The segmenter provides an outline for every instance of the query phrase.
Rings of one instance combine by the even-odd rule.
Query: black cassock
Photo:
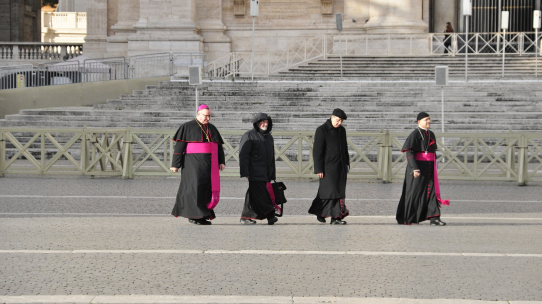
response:
[[[401,198],[398,207],[396,215],[396,219],[399,224],[409,224],[422,222],[431,218],[440,216],[440,205],[436,196],[434,178],[434,161],[421,161],[415,159],[415,153],[435,153],[437,147],[435,134],[431,131],[418,128],[409,135],[404,144],[402,149],[407,159],[407,165]],[[413,170],[420,170],[420,176],[414,179]]]
[[[225,164],[225,160],[223,146],[223,141],[220,134],[214,125],[210,124],[200,126],[196,119],[182,124],[172,139],[176,142],[172,163],[172,167],[181,168],[181,182],[178,191],[175,205],[172,211],[173,216],[180,216],[191,219],[215,219],[215,211],[207,209],[207,205],[211,200],[212,196],[211,181],[211,153],[196,153],[186,154],[186,150],[187,144],[191,143],[214,142],[218,143],[218,158],[219,164]],[[211,135],[208,139],[202,128]]]
[[[314,173],[324,173],[324,177],[319,180],[319,186],[318,193],[311,206],[308,213],[323,217],[342,218],[348,216],[349,212],[346,207],[344,200],[346,196],[345,193],[349,163],[349,157],[346,136],[346,131],[344,127],[334,128],[329,118],[324,124],[317,128],[315,134],[313,151],[314,167]]]

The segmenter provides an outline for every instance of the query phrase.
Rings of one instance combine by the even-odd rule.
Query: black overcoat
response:
[[[270,133],[272,130],[272,119],[264,113],[260,113],[252,121],[254,127],[243,135],[240,144],[239,154],[240,164],[240,177],[249,177],[249,181],[263,181],[268,182],[276,179],[275,155],[274,150],[274,139]],[[269,122],[267,130],[262,133],[258,127],[258,123],[263,120],[268,120]]]
[[[415,160],[415,154],[424,152],[435,153],[437,149],[436,138],[432,131],[417,128],[407,138],[403,146],[402,152],[404,152],[407,159],[407,164],[402,193],[398,206],[396,217],[397,222],[401,224],[409,224],[422,222],[432,217],[440,216],[440,207],[436,197],[434,179],[434,162]],[[413,170],[420,170],[420,176],[415,179],[413,175]]]
[[[324,177],[320,179],[318,194],[320,199],[330,199],[345,198],[345,193],[348,169],[350,164],[346,137],[346,131],[344,127],[334,128],[329,118],[324,124],[317,128],[314,139],[313,155],[314,163],[314,173],[324,173]]]

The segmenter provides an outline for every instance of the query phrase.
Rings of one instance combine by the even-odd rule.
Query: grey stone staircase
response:
[[[465,58],[462,54],[457,56],[441,55],[421,57],[365,57],[343,56],[343,77],[349,79],[386,80],[427,80],[434,79],[435,66],[449,66],[450,79],[463,79],[465,74]],[[314,80],[321,78],[336,78],[341,76],[340,69],[340,57],[336,56],[329,57],[292,68],[286,71],[280,72],[277,77],[284,79],[292,79],[309,78]],[[470,79],[502,79],[502,56],[474,55],[468,55],[468,73]],[[534,79],[536,62],[534,55],[529,54],[520,56],[516,55],[505,56],[505,79]],[[540,65],[538,72],[542,72]]]
[[[211,106],[213,114],[212,123],[219,128],[244,130],[250,127],[249,122],[255,112],[266,112],[274,118],[274,130],[313,130],[327,119],[334,108],[339,107],[346,111],[349,117],[345,124],[352,131],[376,131],[382,129],[400,131],[413,129],[415,114],[422,110],[432,114],[435,128],[440,129],[441,117],[441,88],[435,86],[433,82],[339,82],[265,81],[253,82],[211,81],[198,87],[198,100]],[[56,108],[23,110],[17,115],[8,115],[0,123],[2,127],[87,127],[173,129],[195,116],[195,90],[185,82],[164,82],[146,89],[91,107]],[[540,123],[542,115],[542,86],[537,82],[524,81],[520,82],[451,82],[450,86],[444,88],[446,131],[465,131],[542,130]]]

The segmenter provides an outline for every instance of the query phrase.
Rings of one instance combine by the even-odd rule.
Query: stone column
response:
[[[140,0],[140,15],[139,20],[134,26],[137,32],[128,37],[128,56],[164,52],[203,52],[203,39],[198,33],[199,28],[196,23],[196,0]]]
[[[370,17],[369,21],[365,26],[367,32],[372,33],[422,33],[427,31],[427,24],[422,19],[422,6],[423,0],[370,0]]]
[[[126,56],[128,47],[128,36],[137,32],[136,31],[133,26],[140,18],[140,0],[118,0],[118,22],[110,28],[114,31],[114,35],[107,38],[107,50],[108,56]]]
[[[222,11],[222,0],[198,0],[196,6],[197,23],[199,26],[201,35],[204,39],[204,51],[208,56],[208,60],[211,61],[231,52],[231,39],[224,34],[227,29],[223,22]]]
[[[92,58],[103,58],[106,51],[107,29],[108,22],[107,5],[107,0],[89,0],[87,8],[87,33],[83,50],[85,56]]]

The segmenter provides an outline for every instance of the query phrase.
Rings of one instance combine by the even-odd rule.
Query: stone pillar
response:
[[[423,0],[370,0],[370,18],[365,27],[368,33],[422,33],[427,31],[427,24],[422,19],[423,8],[422,7]]]
[[[199,28],[196,23],[196,0],[140,0],[140,12],[139,21],[133,25],[137,32],[128,37],[128,56],[164,52],[203,52],[203,39],[198,33]]]
[[[86,37],[83,51],[86,56],[92,58],[102,58],[106,52],[106,48],[108,17],[107,0],[89,0],[87,8],[87,35]]]
[[[118,0],[118,22],[110,28],[114,31],[114,35],[107,37],[107,50],[108,56],[127,56],[128,42],[128,36],[137,32],[136,31],[133,26],[140,18],[140,0]]]
[[[199,26],[201,35],[204,39],[204,51],[208,56],[208,61],[214,60],[225,54],[231,53],[231,39],[224,34],[227,29],[223,22],[222,11],[222,0],[198,0],[196,6],[197,23]]]

